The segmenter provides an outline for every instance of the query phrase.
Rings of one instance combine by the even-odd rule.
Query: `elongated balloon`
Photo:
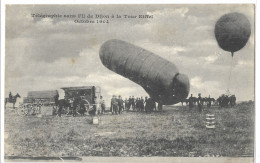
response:
[[[172,63],[164,59],[153,53],[129,43],[119,40],[114,39],[106,42],[101,46],[99,54],[101,61],[105,67],[127,78],[143,87],[146,92],[157,102],[161,104],[168,105],[175,104],[179,102],[187,97],[190,89],[189,80],[187,76],[183,74],[180,74],[176,66]]]
[[[234,12],[235,13],[230,13],[222,16],[217,22],[215,26],[215,36],[219,46],[224,50],[227,51],[231,52],[233,57],[233,53],[243,48],[246,44],[250,36],[251,32],[250,22],[249,21],[246,16],[240,13]]]

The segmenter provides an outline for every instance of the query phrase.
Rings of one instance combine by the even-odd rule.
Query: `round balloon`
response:
[[[246,16],[240,13],[230,13],[222,16],[217,22],[215,26],[215,36],[219,46],[224,50],[233,53],[243,48],[246,44],[250,36],[251,32],[250,22],[249,21]]]

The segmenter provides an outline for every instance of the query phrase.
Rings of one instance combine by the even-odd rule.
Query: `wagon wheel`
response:
[[[83,100],[82,101],[85,108],[85,112],[89,113],[87,112],[89,111],[91,107],[89,102],[87,102],[89,101],[85,99]]]
[[[17,114],[20,115],[25,115],[25,105],[24,104],[20,104],[18,108],[17,109]]]
[[[31,104],[29,104],[25,106],[24,111],[25,115],[32,115],[34,111],[33,105]]]
[[[25,104],[25,106],[24,104],[20,110],[19,108],[19,113],[17,114],[22,115],[28,115],[29,111],[29,104]]]
[[[70,112],[70,107],[63,107],[62,110],[62,114],[68,115]]]
[[[37,113],[37,105],[36,104],[32,104],[31,107],[30,111],[30,115],[36,115]]]

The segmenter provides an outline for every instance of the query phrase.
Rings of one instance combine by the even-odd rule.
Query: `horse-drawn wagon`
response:
[[[57,104],[58,108],[57,107],[56,113],[60,115],[63,114],[71,114],[75,115],[78,114],[85,115],[83,114],[87,111],[89,111],[92,109],[95,102],[95,98],[100,98],[101,94],[101,88],[97,86],[82,86],[78,87],[66,87],[60,88],[64,90],[65,94],[64,99],[58,100]]]
[[[24,103],[20,104],[18,111],[19,114],[28,115],[33,115],[41,113],[41,107],[44,106],[53,107],[56,105],[55,102],[59,97],[58,91],[56,90],[50,90],[46,91],[32,91],[28,92],[27,97],[25,97],[23,98],[23,102]]]

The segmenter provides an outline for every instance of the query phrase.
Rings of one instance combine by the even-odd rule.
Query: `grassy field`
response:
[[[163,112],[154,112],[149,114],[134,112],[125,112],[120,115],[102,115],[100,125],[93,125],[91,116],[77,117],[56,117],[49,115],[44,115],[40,118],[33,116],[20,116],[13,112],[11,108],[7,108],[5,112],[5,156],[68,156],[157,156],[190,157],[208,157],[223,157],[225,156],[236,157],[244,155],[252,155],[254,146],[254,103],[242,103],[233,108],[222,108],[214,107],[201,113],[195,109],[191,110],[186,107],[175,106],[171,107],[164,107]],[[205,126],[206,113],[211,113],[215,114],[216,122],[216,129],[207,129]]]

